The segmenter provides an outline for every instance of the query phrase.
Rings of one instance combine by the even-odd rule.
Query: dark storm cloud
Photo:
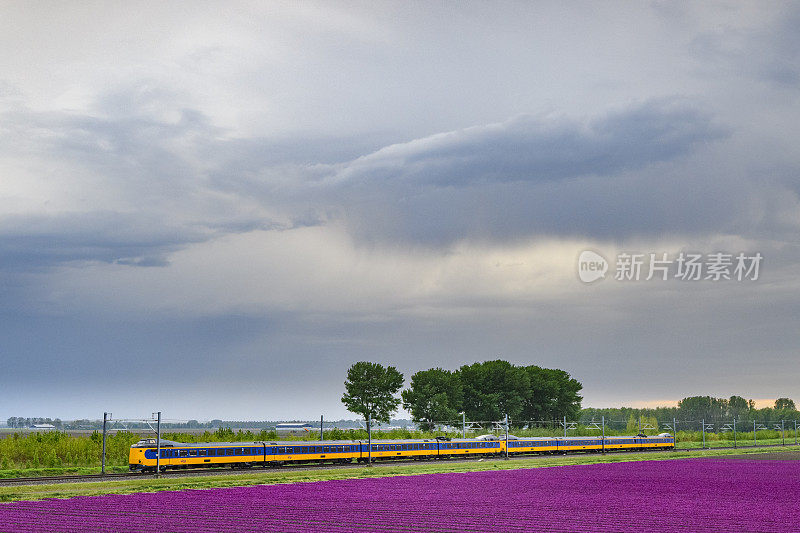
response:
[[[535,183],[560,180],[590,175],[608,176],[688,154],[698,143],[716,140],[725,135],[725,130],[711,122],[711,117],[694,106],[674,101],[654,101],[584,123],[570,120],[551,120],[532,117],[520,117],[501,124],[474,127],[388,147],[352,162],[341,174],[354,185],[412,182],[443,187],[453,187],[522,181]]]
[[[344,207],[342,215],[355,235],[369,241],[398,241],[440,246],[462,239],[499,241],[539,236],[604,238],[654,234],[693,234],[707,231],[712,227],[733,229],[734,215],[744,209],[753,187],[704,167],[687,176],[683,168],[699,149],[725,142],[731,131],[701,109],[701,103],[682,100],[656,100],[585,121],[522,117],[502,123],[442,134],[385,148],[341,167],[326,194],[336,196]],[[714,200],[720,188],[726,189],[727,205]]]

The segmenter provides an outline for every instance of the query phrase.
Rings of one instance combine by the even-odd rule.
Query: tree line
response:
[[[535,365],[517,366],[501,359],[465,365],[454,371],[437,368],[419,371],[412,375],[410,386],[397,395],[404,383],[404,376],[393,366],[385,367],[377,363],[357,362],[348,371],[342,401],[350,411],[362,415],[367,420],[387,422],[402,402],[403,408],[410,412],[413,421],[423,430],[432,430],[437,423],[459,420],[463,414],[467,420],[488,422],[502,420],[507,414],[512,426],[521,426],[530,421],[556,420],[565,416],[572,420],[580,413],[582,384],[563,370],[543,368]]]
[[[57,429],[61,429],[65,426],[61,419],[57,418],[56,419],[37,417],[11,417],[7,419],[7,426],[10,428],[26,428],[40,424],[48,424],[52,425]]]
[[[727,399],[708,396],[693,396],[682,399],[677,407],[635,408],[607,408],[603,409],[591,408],[582,409],[580,413],[580,422],[599,421],[603,416],[608,420],[629,420],[633,418],[653,419],[659,422],[670,422],[674,419],[685,421],[698,421],[705,420],[706,423],[717,424],[724,422],[729,422],[733,419],[760,422],[800,419],[800,414],[797,410],[794,401],[788,398],[778,398],[772,407],[756,409],[754,400],[748,400],[743,397],[734,395]]]

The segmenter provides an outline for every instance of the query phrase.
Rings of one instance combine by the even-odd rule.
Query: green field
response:
[[[500,459],[463,461],[437,461],[408,464],[384,464],[372,467],[301,469],[284,468],[278,469],[255,469],[243,474],[188,477],[172,477],[168,475],[158,478],[151,477],[114,479],[109,481],[13,486],[0,486],[0,501],[33,500],[48,498],[66,498],[79,496],[212,488],[359,478],[438,473],[448,473],[588,464],[721,456],[729,455],[758,454],[763,450],[702,450],[683,452],[645,452],[601,455],[593,454],[566,456],[538,456],[521,459],[504,460]],[[769,450],[776,453],[800,451],[800,446],[788,446],[777,451]]]

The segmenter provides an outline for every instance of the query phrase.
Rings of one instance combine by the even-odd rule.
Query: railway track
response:
[[[91,474],[79,475],[45,476],[30,477],[4,478],[0,479],[0,486],[4,485],[23,484],[30,484],[46,482],[66,482],[89,481],[96,480],[101,481],[107,479],[125,477],[130,477],[141,476],[138,474],[125,472],[123,473]]]

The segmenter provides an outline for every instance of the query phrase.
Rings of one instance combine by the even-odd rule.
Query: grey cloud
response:
[[[700,62],[704,75],[715,75],[722,71],[728,71],[782,88],[797,90],[800,79],[800,33],[796,30],[800,25],[800,10],[794,4],[784,4],[773,15],[773,20],[763,27],[742,29],[723,28],[713,33],[707,32],[694,38],[690,47],[692,52]]]
[[[357,237],[369,241],[402,241],[443,247],[459,239],[504,240],[543,235],[605,238],[647,234],[704,233],[710,228],[735,230],[734,212],[745,210],[753,186],[713,171],[685,175],[685,167],[698,150],[726,140],[731,132],[702,110],[700,103],[681,100],[656,100],[588,121],[549,120],[523,116],[504,123],[441,134],[380,150],[339,168],[324,194],[338,198],[341,215]],[[712,197],[721,187],[732,202],[725,206]]]
[[[651,102],[591,121],[587,124],[568,120],[550,120],[527,116],[514,119],[504,123],[477,127],[441,134],[399,145],[391,146],[359,159],[346,166],[339,177],[355,185],[401,181],[456,187],[485,183],[504,183],[518,181],[540,182],[560,180],[589,175],[607,176],[675,158],[690,152],[697,143],[711,141],[724,137],[726,133],[724,129],[712,123],[710,116],[693,106],[677,101],[664,100]]]
[[[0,156],[21,159],[35,166],[44,163],[48,178],[74,196],[72,208],[50,208],[51,197],[36,198],[44,210],[21,214],[0,214],[0,269],[11,270],[39,269],[76,261],[114,262],[134,266],[162,266],[168,263],[169,254],[187,245],[230,233],[242,233],[257,230],[279,230],[322,223],[313,211],[289,212],[277,219],[253,207],[241,208],[252,191],[231,184],[244,184],[255,169],[273,166],[276,161],[303,160],[303,149],[291,150],[288,142],[270,144],[253,140],[224,140],[202,114],[192,109],[175,109],[177,120],[169,121],[156,115],[171,107],[168,95],[141,94],[141,90],[133,90],[98,103],[98,115],[39,112],[17,107],[0,114]],[[327,156],[335,158],[336,149],[331,148]]]
[[[168,254],[191,242],[198,242],[208,238],[209,230],[201,228],[182,227],[140,214],[125,214],[113,212],[91,212],[53,215],[7,216],[0,219],[0,270],[32,270],[75,261],[92,261],[113,262],[141,266],[161,266],[167,264]]]

